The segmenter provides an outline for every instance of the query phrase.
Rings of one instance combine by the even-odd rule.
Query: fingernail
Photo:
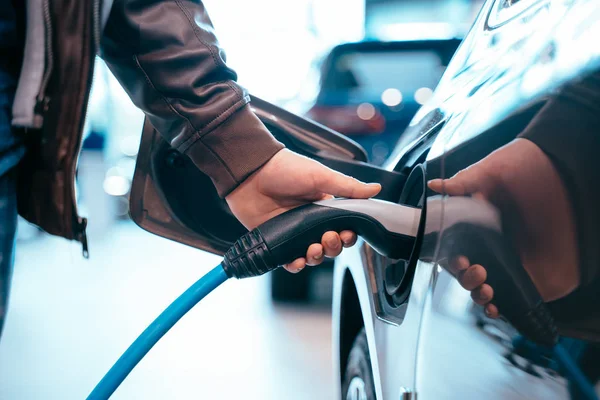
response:
[[[327,240],[327,244],[332,248],[337,248],[339,244],[339,242],[336,238],[332,238]]]
[[[316,259],[314,260],[318,260],[321,259],[323,257],[323,253],[322,252],[312,258]]]

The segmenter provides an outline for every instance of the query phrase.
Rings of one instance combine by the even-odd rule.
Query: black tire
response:
[[[308,267],[296,274],[293,274],[288,272],[282,268],[277,269],[271,273],[271,296],[273,301],[278,302],[309,302],[310,283],[311,275],[310,267]]]
[[[342,400],[376,400],[376,397],[367,339],[364,327],[358,334],[355,339],[349,355],[345,370],[342,388]]]

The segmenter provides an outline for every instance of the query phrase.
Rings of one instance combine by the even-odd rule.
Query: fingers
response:
[[[284,269],[285,269],[289,272],[293,273],[297,273],[301,271],[306,265],[306,259],[304,258],[298,258],[291,263],[284,265]]]
[[[354,232],[346,230],[341,232],[340,233],[339,235],[344,247],[347,248],[352,246],[356,243],[357,239],[357,235]]]
[[[458,279],[461,286],[467,290],[471,291],[480,286],[484,283],[487,277],[487,273],[484,267],[480,265],[476,264],[469,267],[466,270],[459,272]]]
[[[458,277],[460,273],[466,270],[470,266],[470,262],[468,258],[464,256],[459,256],[452,259],[448,263],[448,268],[453,275]]]
[[[476,171],[476,168],[470,167],[459,172],[451,178],[444,181],[444,189],[446,194],[460,196],[471,194],[477,191],[479,175],[472,172]]]
[[[494,293],[492,287],[486,284],[485,283],[471,292],[471,296],[474,302],[479,305],[484,306],[484,311],[487,317],[494,319],[499,318],[499,312],[497,306],[491,303],[490,303],[493,298]]]
[[[428,181],[428,187],[435,192],[440,193],[444,193],[444,186],[443,179],[437,178],[439,179],[435,179]]]
[[[459,256],[452,259],[448,262],[448,268],[456,277],[461,286],[465,289],[471,291],[471,297],[476,304],[484,306],[485,314],[490,318],[498,318],[499,314],[497,307],[490,303],[493,299],[494,293],[493,288],[488,284],[484,283],[487,278],[487,272],[484,267],[478,264],[470,265],[470,260],[464,256]]]
[[[484,310],[486,315],[490,318],[494,319],[499,317],[499,313],[497,308],[493,303],[492,305],[491,303],[486,305]]]
[[[345,230],[339,234],[333,231],[326,232],[322,237],[321,243],[314,243],[309,246],[305,258],[299,258],[288,264],[284,265],[284,267],[288,272],[296,273],[300,272],[306,265],[313,266],[319,265],[323,262],[324,256],[331,257],[335,257],[340,254],[344,247],[349,247],[355,244],[358,236],[353,232]]]
[[[323,246],[319,243],[314,243],[309,246],[307,251],[306,258],[306,264],[310,266],[315,266],[321,264],[324,258],[324,251]]]
[[[316,189],[324,193],[327,193],[337,197],[358,198],[370,198],[378,194],[381,189],[381,185],[377,183],[364,183],[352,177],[345,175],[323,166],[322,166],[314,173],[313,177]]]
[[[494,292],[491,286],[487,284],[483,284],[475,289],[471,292],[471,297],[475,303],[483,306],[487,304],[492,300]]]
[[[329,257],[335,257],[340,254],[343,248],[351,247],[356,243],[357,235],[353,232],[345,230],[341,232],[339,235],[334,231],[327,232],[323,235],[321,244],[312,244],[307,251],[307,264],[312,266],[321,264],[323,260],[323,255],[327,255]]]
[[[330,231],[325,233],[322,237],[321,243],[323,247],[326,256],[331,257],[335,257],[340,254],[343,248],[341,239],[337,232]]]
[[[476,192],[476,184],[472,182],[467,183],[457,176],[461,173],[458,173],[455,177],[447,179],[435,179],[428,182],[428,187],[432,190],[438,193],[445,194],[453,196],[464,196]]]
[[[479,192],[487,193],[487,189],[491,183],[491,177],[487,176],[487,173],[479,163],[476,163],[467,168],[460,171],[455,175],[448,179],[434,179],[428,182],[428,187],[435,192],[455,196],[463,196],[472,194]]]

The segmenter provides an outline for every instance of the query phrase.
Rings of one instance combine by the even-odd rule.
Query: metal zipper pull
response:
[[[39,98],[37,99],[34,108],[34,113],[39,116],[43,117],[45,113],[48,109],[49,108],[50,98],[47,96],[43,96],[45,97]]]
[[[37,99],[34,108],[34,116],[33,127],[37,128],[41,128],[43,124],[44,116],[49,106],[50,98],[46,96],[47,97],[39,98]]]
[[[89,259],[89,252],[87,235],[86,231],[87,225],[87,219],[85,218],[80,218],[79,223],[77,238],[78,241],[81,242],[82,246],[82,254],[85,259]]]

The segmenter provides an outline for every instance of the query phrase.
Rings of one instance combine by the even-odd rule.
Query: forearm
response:
[[[115,0],[104,32],[101,55],[137,106],[144,111],[153,125],[174,147],[188,155],[200,169],[212,178],[222,196],[226,195],[248,176],[259,168],[283,147],[272,136],[247,105],[250,96],[235,82],[237,75],[225,62],[225,54],[218,42],[206,10],[200,1],[138,0]]]
[[[582,284],[587,284],[600,277],[600,252],[597,248],[598,238],[598,225],[600,221],[600,207],[598,207],[600,170],[597,166],[597,156],[600,149],[600,73],[595,73],[582,81],[569,84],[549,101],[520,136],[533,142],[547,154],[558,171],[569,193],[570,200],[575,211],[582,277]]]

